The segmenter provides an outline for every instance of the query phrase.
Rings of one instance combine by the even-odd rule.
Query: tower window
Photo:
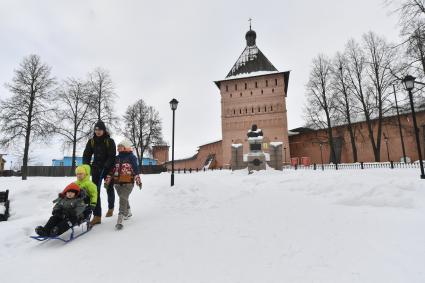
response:
[[[240,97],[242,97],[242,93],[240,93]]]
[[[236,110],[234,108],[233,112],[234,116],[236,114]]]
[[[228,91],[228,85],[226,85],[226,91]]]
[[[278,82],[277,78],[276,80],[275,78],[275,86],[277,86]]]
[[[247,83],[245,83],[245,89],[247,89]]]
[[[253,93],[253,92],[251,91],[250,93],[252,97]]]
[[[255,88],[258,88],[258,84],[259,83],[255,82]]]
[[[274,92],[274,87],[272,90],[273,94]]]
[[[270,110],[273,111],[273,106],[272,107],[271,105]]]
[[[235,90],[237,90],[237,84],[235,84]]]
[[[263,94],[263,90],[261,90],[261,94]]]
[[[265,105],[264,110],[266,113],[267,111],[267,107]]]
[[[266,80],[266,87],[268,87],[268,80]]]
[[[252,106],[252,113],[254,113],[254,108]]]
[[[241,115],[242,113],[242,109],[241,108],[239,112],[240,112]]]
[[[247,115],[248,111],[247,108],[245,108],[245,112]]]
[[[230,98],[232,98],[232,92],[230,95]]]
[[[261,110],[259,106],[258,108],[258,112],[262,111]]]

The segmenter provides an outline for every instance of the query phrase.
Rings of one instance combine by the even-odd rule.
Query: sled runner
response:
[[[90,223],[90,219],[91,215],[88,216],[88,217],[79,224],[75,225],[69,229],[72,231],[68,239],[65,239],[60,236],[61,235],[52,237],[48,236],[31,236],[29,237],[38,241],[55,240],[59,240],[63,242],[67,243],[74,240],[79,237],[87,233],[91,230]],[[80,233],[76,234],[75,236],[76,229],[73,228],[80,228]]]

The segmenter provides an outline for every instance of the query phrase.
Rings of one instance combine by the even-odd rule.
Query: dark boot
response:
[[[35,230],[36,234],[42,237],[46,237],[48,236],[48,232],[45,230],[43,226],[39,226],[35,228]]]

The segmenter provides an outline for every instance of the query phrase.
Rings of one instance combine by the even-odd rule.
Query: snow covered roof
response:
[[[249,75],[253,73],[260,72],[279,72],[255,44],[252,46],[246,46],[244,50],[227,75],[226,78],[235,78],[242,75]]]
[[[285,93],[286,95],[289,76],[290,71],[284,72],[279,72],[274,66],[261,51],[256,44],[256,32],[250,29],[246,34],[246,46],[242,53],[234,64],[224,80],[214,82],[220,89],[220,82],[225,81],[239,79],[244,78],[261,76],[273,74],[283,74],[285,82]]]

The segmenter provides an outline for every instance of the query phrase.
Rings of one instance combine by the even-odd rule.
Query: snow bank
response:
[[[92,282],[334,282],[425,282],[425,272],[423,266],[425,259],[425,183],[420,179],[418,169],[409,170],[372,169],[366,170],[314,171],[310,170],[259,171],[247,176],[247,170],[205,172],[175,175],[175,187],[169,188],[170,174],[143,176],[144,190],[134,189],[130,199],[134,217],[126,222],[123,231],[114,231],[115,217],[105,219],[89,233],[69,244],[54,241],[39,243],[29,238],[35,226],[43,223],[50,215],[53,199],[72,178],[30,178],[25,183],[16,178],[1,178],[0,189],[10,188],[11,216],[8,222],[0,222],[0,262],[2,282],[58,282],[74,282],[77,277]],[[103,189],[102,200],[106,206],[106,195]],[[66,266],[72,266],[74,273],[67,272]]]

